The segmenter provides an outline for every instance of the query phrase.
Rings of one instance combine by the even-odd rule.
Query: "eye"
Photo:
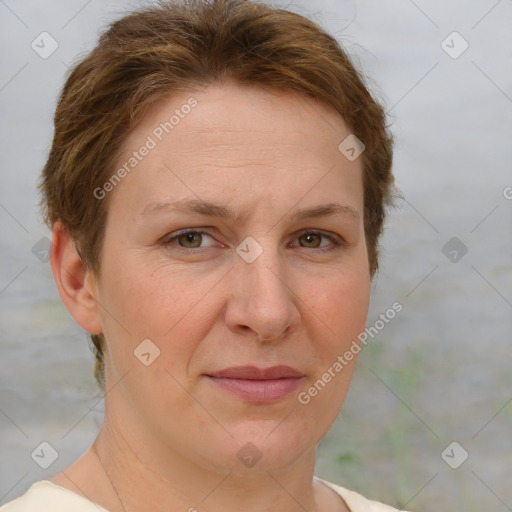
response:
[[[200,249],[214,246],[216,241],[207,231],[194,229],[188,229],[175,233],[163,239],[162,244],[166,247],[179,249]],[[340,238],[336,236],[327,234],[323,232],[314,230],[308,230],[301,233],[294,238],[299,241],[299,245],[294,245],[294,247],[300,247],[308,249],[317,249],[325,252],[333,250],[344,245],[344,241]]]
[[[176,234],[163,240],[163,244],[166,246],[177,246],[181,248],[188,249],[195,249],[203,247],[208,247],[214,245],[211,243],[204,245],[201,244],[207,239],[214,240],[207,232],[198,230],[186,230],[188,231],[183,231]],[[176,240],[177,244],[172,242]]]
[[[297,238],[297,239],[302,242],[301,247],[312,249],[322,249],[327,251],[336,249],[338,247],[343,245],[343,241],[334,236],[322,232],[311,230],[300,233]],[[326,240],[331,243],[322,245],[322,239]]]

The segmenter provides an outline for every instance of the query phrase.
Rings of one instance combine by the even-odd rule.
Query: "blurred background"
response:
[[[385,104],[396,143],[394,170],[403,198],[389,216],[367,325],[371,326],[398,300],[404,308],[362,350],[353,383],[341,414],[319,448],[317,475],[391,505],[416,511],[452,509],[470,512],[512,510],[512,261],[512,37],[512,1],[368,0],[272,1],[314,19],[339,39],[368,78],[370,89]],[[39,218],[36,184],[51,142],[53,111],[68,68],[95,45],[100,29],[126,11],[149,2],[112,0],[0,0],[0,38],[2,49],[0,72],[0,255],[0,505],[23,493],[34,481],[49,477],[71,463],[92,443],[101,425],[103,400],[93,378],[93,361],[85,333],[76,326],[59,299],[47,260],[50,233]],[[54,447],[56,460],[45,470],[34,461],[43,441]]]

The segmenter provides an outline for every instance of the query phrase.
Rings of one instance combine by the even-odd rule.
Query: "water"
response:
[[[290,8],[311,14],[339,37],[376,85],[375,90],[388,107],[396,142],[395,175],[405,198],[390,216],[382,250],[381,270],[375,283],[369,325],[397,299],[405,309],[364,348],[351,390],[341,415],[319,449],[318,474],[377,499],[413,510],[443,509],[459,503],[458,510],[500,510],[512,504],[509,474],[512,457],[512,362],[510,344],[512,321],[512,202],[503,193],[511,185],[512,79],[510,74],[512,6],[511,2],[415,1],[330,1],[293,3]],[[100,26],[137,2],[50,2],[20,1],[0,4],[1,41],[5,50],[0,71],[1,147],[0,227],[2,264],[0,271],[0,343],[2,354],[0,381],[0,504],[20,494],[33,482],[69,465],[92,442],[101,423],[102,399],[92,378],[93,361],[87,347],[87,339],[60,303],[48,264],[37,260],[31,248],[49,234],[38,218],[35,184],[51,140],[51,118],[67,66],[93,45]],[[47,472],[37,467],[29,453],[44,440],[56,447],[60,457]],[[46,60],[39,57],[29,43],[44,30],[58,42],[58,50]],[[455,236],[445,253],[467,246],[467,254],[455,264],[441,250]],[[453,54],[465,46],[455,31],[470,45],[458,58],[451,58],[440,45]],[[466,450],[469,458],[456,470],[447,465],[462,458]],[[455,440],[450,451],[440,454]]]

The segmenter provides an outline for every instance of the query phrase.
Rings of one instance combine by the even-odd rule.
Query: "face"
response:
[[[107,416],[116,418],[126,429],[161,453],[163,447],[206,467],[244,470],[244,455],[260,457],[258,468],[267,469],[288,466],[317,444],[336,418],[347,391],[356,358],[343,357],[348,350],[355,355],[357,335],[364,330],[369,299],[370,281],[363,223],[363,185],[361,160],[348,161],[337,147],[351,133],[336,112],[291,92],[270,92],[257,88],[226,83],[210,85],[206,90],[177,94],[154,105],[126,141],[116,169],[124,168],[103,190],[108,190],[109,210],[101,261],[101,273],[96,285],[100,319],[107,343],[106,376]]]

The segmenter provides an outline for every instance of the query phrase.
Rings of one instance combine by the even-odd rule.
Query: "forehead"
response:
[[[360,159],[350,162],[341,153],[338,146],[351,133],[342,118],[334,109],[292,91],[266,89],[227,82],[214,84],[200,90],[182,91],[161,99],[153,104],[126,140],[116,168],[130,162],[137,164],[116,190],[116,195],[130,181],[132,196],[151,195],[154,201],[166,200],[170,193],[178,199],[195,196],[210,199],[221,193],[235,195],[238,189],[245,194],[261,192],[262,187],[267,187],[267,196],[282,197],[287,189],[290,196],[303,196],[307,192],[311,200],[329,190],[332,201],[342,188],[357,202],[362,199],[362,172]]]
[[[340,156],[337,148],[340,142],[350,133],[341,116],[332,108],[295,91],[249,85],[242,85],[229,81],[210,85],[201,89],[180,92],[161,98],[149,108],[140,122],[128,137],[125,146],[133,146],[137,139],[150,135],[158,145],[177,146],[182,150],[197,144],[196,137],[204,143],[202,150],[221,151],[227,154],[249,149],[267,151],[265,146],[286,149],[287,145],[300,143],[304,148],[304,153],[327,158]]]

